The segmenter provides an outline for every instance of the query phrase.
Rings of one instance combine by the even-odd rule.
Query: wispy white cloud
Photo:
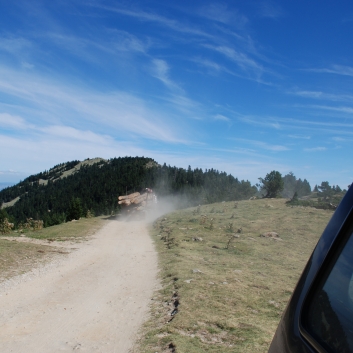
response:
[[[336,107],[331,106],[317,105],[311,105],[310,107],[315,109],[319,109],[338,112],[344,113],[353,114],[353,108],[344,106]]]
[[[304,148],[304,151],[307,152],[318,152],[325,151],[328,149],[325,147],[315,147],[311,148]]]
[[[212,70],[212,72],[216,72],[218,73],[222,71],[224,71],[224,67],[217,63],[208,59],[200,58],[194,58],[193,61],[199,65],[203,66],[210,70]]]
[[[338,142],[342,142],[349,141],[347,139],[340,137],[333,137],[332,140]]]
[[[218,114],[213,117],[215,118],[213,119],[227,122],[232,122],[230,121],[232,120],[227,117],[223,115],[219,114]]]
[[[0,126],[4,128],[19,129],[21,130],[26,129],[31,127],[30,124],[27,124],[24,119],[19,116],[13,115],[6,113],[0,113]]]
[[[323,133],[330,135],[334,134],[345,135],[353,135],[353,123],[344,123],[333,121],[328,122],[313,120],[305,119],[305,120],[290,118],[273,117],[269,116],[238,116],[237,119],[245,123],[250,124],[254,126],[261,126],[272,129],[275,128],[279,130],[286,131],[303,131],[303,133],[313,133],[317,134],[318,132]]]
[[[227,46],[216,46],[210,45],[206,44],[208,45],[204,45],[204,47],[215,51],[220,53],[237,64],[242,70],[247,71],[251,70],[252,71],[259,75],[263,72],[263,67],[254,60],[250,58],[244,53],[239,52]]]
[[[81,130],[67,126],[60,126],[52,125],[54,126],[42,127],[37,127],[37,130],[53,138],[61,138],[68,139],[72,141],[82,141],[89,142],[93,144],[110,145],[108,144],[114,143],[114,139],[108,135],[100,135],[88,130]]]
[[[170,69],[169,66],[166,61],[159,59],[153,59],[152,62],[152,67],[151,71],[152,75],[153,76],[158,79],[166,85],[169,89],[182,92],[182,89],[174,82],[170,79],[169,73]]]
[[[281,129],[281,125],[277,122],[273,122],[269,124],[271,125],[269,126],[271,126],[276,129],[279,130]]]
[[[208,59],[200,58],[195,58],[191,60],[196,63],[198,65],[202,67],[207,69],[209,75],[218,75],[222,73],[223,72],[230,75],[238,77],[243,77],[243,76],[237,73],[230,70],[223,65],[220,64]]]
[[[308,98],[325,100],[336,101],[347,101],[352,102],[353,100],[353,95],[341,94],[333,94],[327,93],[320,91],[293,91],[288,93],[293,94],[301,97]]]
[[[13,170],[0,170],[0,175],[5,175],[3,174],[10,175],[14,175],[21,174],[17,171]]]
[[[149,12],[144,11],[139,9],[131,9],[119,7],[114,7],[99,5],[95,4],[94,6],[104,10],[114,12],[126,16],[132,17],[137,19],[141,21],[146,21],[155,23],[180,33],[186,33],[192,35],[210,38],[213,38],[213,36],[207,33],[196,27],[191,26],[185,23],[180,23],[180,22],[155,13]]]
[[[248,139],[237,138],[233,140],[240,142],[253,145],[265,150],[268,150],[276,152],[284,151],[288,151],[289,149],[288,147],[281,145],[274,145],[264,142],[261,141]]]
[[[150,39],[142,40],[134,35],[125,31],[118,30],[111,30],[108,32],[113,32],[112,42],[114,50],[133,52],[139,52],[145,54],[147,53],[152,44]]]
[[[151,107],[142,99],[124,92],[112,92],[102,93],[86,87],[73,86],[60,81],[47,80],[42,77],[31,74],[18,72],[0,67],[0,91],[16,98],[18,107],[23,111],[27,108],[27,112],[32,118],[26,117],[27,123],[42,118],[46,125],[55,123],[56,125],[67,124],[85,124],[89,126],[98,125],[104,128],[109,128],[112,133],[121,134],[128,133],[132,136],[136,136],[163,141],[174,142],[183,142],[185,137],[181,139],[177,137],[180,132],[176,123],[164,113],[162,109],[157,110]]]
[[[346,76],[353,76],[353,67],[340,65],[333,65],[329,68],[320,68],[322,69],[317,68],[313,69],[309,69],[309,71],[317,72],[328,73]]]
[[[146,150],[140,148],[132,143],[121,142],[112,140],[107,143],[104,142],[104,135],[101,139],[96,133],[94,142],[81,137],[91,135],[84,131],[77,131],[69,137],[62,136],[49,129],[48,131],[41,131],[33,133],[30,131],[28,135],[21,137],[12,137],[4,135],[0,135],[0,148],[3,153],[1,160],[3,166],[10,165],[20,173],[28,175],[42,171],[64,161],[77,159],[82,160],[95,157],[110,158],[117,156],[138,155],[145,155]],[[4,181],[8,180],[5,176],[0,179]]]
[[[165,101],[169,103],[176,109],[188,116],[188,118],[199,120],[202,120],[206,113],[204,110],[202,105],[198,102],[189,98],[183,94],[177,93],[161,98]]]
[[[305,135],[288,135],[288,137],[295,139],[303,139],[308,140],[312,137]]]
[[[146,56],[151,44],[150,40],[142,40],[131,34],[125,31],[107,29],[104,33],[97,34],[97,36],[88,35],[83,37],[62,32],[51,32],[40,34],[41,39],[48,41],[52,44],[54,44],[59,48],[87,62],[101,64],[102,55],[115,57],[115,60],[121,60],[121,55],[125,53],[138,54],[145,54]]]
[[[226,4],[218,3],[214,3],[203,6],[198,12],[200,16],[210,19],[210,20],[220,22],[226,24],[232,25],[238,27],[243,27],[248,21],[247,17],[239,13],[239,11],[230,9]]]
[[[0,51],[5,51],[9,53],[18,55],[19,54],[23,54],[23,52],[28,50],[28,49],[32,47],[32,42],[25,38],[21,37],[16,37],[13,36],[9,37],[0,37]]]

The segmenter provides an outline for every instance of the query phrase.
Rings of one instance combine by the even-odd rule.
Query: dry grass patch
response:
[[[84,240],[88,237],[92,235],[106,223],[104,222],[107,218],[107,216],[99,216],[101,217],[83,218],[77,221],[73,221],[58,225],[53,226],[39,230],[35,231],[24,231],[25,236],[28,237],[38,239],[43,239],[51,241],[77,241]]]
[[[298,279],[318,239],[331,216],[333,212],[307,208],[287,208],[283,199],[257,200],[214,204],[176,212],[156,221],[151,231],[160,255],[161,279],[163,287],[153,299],[151,320],[146,324],[144,336],[137,351],[144,352],[250,352],[267,352],[270,343],[283,311]],[[264,232],[277,232],[280,238],[271,238],[259,237]]]
[[[29,243],[23,243],[15,241],[0,239],[0,282],[17,275],[27,272],[36,267],[50,260],[59,253],[64,254],[68,252],[63,250],[47,246]]]
[[[92,235],[105,224],[106,217],[87,218],[83,218],[75,222],[70,222],[50,227],[35,231],[24,231],[25,238],[15,231],[5,236],[0,236],[0,282],[16,275],[19,275],[39,266],[53,259],[54,256],[64,256],[72,250],[68,247],[51,246],[56,242],[60,242],[64,245],[65,241],[78,242],[85,240]]]

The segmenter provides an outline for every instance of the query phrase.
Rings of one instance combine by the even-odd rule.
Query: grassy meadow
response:
[[[299,277],[322,232],[334,212],[331,211],[300,207],[286,207],[284,199],[261,199],[245,201],[221,203],[196,207],[175,212],[158,219],[151,228],[151,235],[159,252],[161,289],[156,292],[151,302],[151,317],[143,329],[142,335],[135,352],[153,353],[158,352],[196,353],[207,352],[267,352],[270,343],[278,323]],[[260,234],[271,231],[278,233],[279,239],[261,237]]]

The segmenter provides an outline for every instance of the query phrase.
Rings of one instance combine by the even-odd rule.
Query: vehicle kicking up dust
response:
[[[141,222],[125,222],[111,219],[90,241],[78,245],[78,250],[74,251],[66,259],[57,260],[46,266],[40,271],[25,274],[4,282],[0,286],[0,352],[31,352],[39,353],[80,351],[85,352],[111,352],[124,353],[131,349],[137,337],[139,328],[146,318],[150,301],[157,284],[157,256],[151,239],[148,234],[146,224]]]

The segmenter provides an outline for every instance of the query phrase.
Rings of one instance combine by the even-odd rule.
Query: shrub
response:
[[[14,226],[14,224],[9,222],[7,218],[5,218],[1,221],[0,222],[0,232],[1,234],[5,234],[10,233],[12,229]]]

